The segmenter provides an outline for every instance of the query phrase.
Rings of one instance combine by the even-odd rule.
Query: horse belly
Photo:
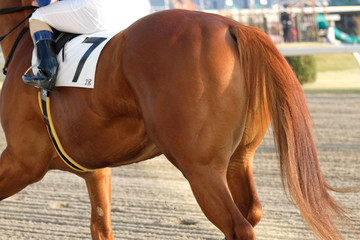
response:
[[[82,165],[88,168],[98,168],[122,165],[145,160],[153,157],[159,155],[159,151],[146,134],[144,124],[142,120],[136,116],[132,117],[127,116],[112,118],[100,114],[93,109],[89,109],[81,99],[71,104],[66,104],[67,100],[63,99],[52,109],[54,120],[54,125],[62,145],[67,154],[77,162]]]

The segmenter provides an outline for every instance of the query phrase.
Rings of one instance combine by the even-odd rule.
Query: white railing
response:
[[[305,55],[326,54],[348,53],[360,52],[360,44],[358,45],[348,45],[342,44],[342,45],[335,46],[337,45],[331,46],[324,46],[304,47],[279,47],[280,52],[285,56],[298,56]]]
[[[303,47],[280,47],[278,48],[283,55],[284,56],[301,56],[306,55],[325,54],[334,54],[345,53],[349,53],[353,54],[353,55],[357,61],[360,68],[360,44],[354,45],[349,45],[341,44],[343,45],[325,46]]]

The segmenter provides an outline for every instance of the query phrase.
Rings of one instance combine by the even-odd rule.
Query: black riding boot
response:
[[[34,34],[35,49],[37,58],[37,67],[39,71],[36,75],[31,76],[26,74],[22,76],[24,83],[40,88],[50,91],[54,89],[55,85],[58,67],[58,61],[57,63],[55,44],[53,33],[49,31],[39,31]]]

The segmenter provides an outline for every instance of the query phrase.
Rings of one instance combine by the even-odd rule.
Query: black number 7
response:
[[[82,57],[78,65],[73,79],[72,82],[77,82],[84,65],[87,59],[90,55],[95,49],[97,47],[105,40],[108,38],[98,37],[88,37],[81,43],[89,43],[93,44],[91,46],[85,53]]]

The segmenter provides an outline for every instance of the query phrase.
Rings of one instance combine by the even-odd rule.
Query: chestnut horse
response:
[[[92,206],[91,230],[93,239],[112,239],[110,213],[111,204],[110,167],[134,163],[152,158],[162,153],[180,170],[188,181],[199,205],[208,219],[223,232],[228,240],[243,239],[255,239],[254,228],[262,216],[262,208],[256,192],[252,174],[252,164],[255,151],[265,135],[271,120],[280,160],[281,173],[284,185],[298,206],[305,220],[319,237],[325,239],[339,239],[343,238],[335,223],[335,217],[344,218],[343,211],[328,194],[328,187],[320,170],[312,131],[311,120],[302,89],[291,68],[266,34],[256,28],[245,26],[228,18],[200,12],[180,10],[169,10],[146,16],[112,38],[101,53],[96,72],[95,89],[59,88],[52,92],[51,102],[54,125],[64,148],[70,156],[81,165],[91,169],[104,169],[87,173],[76,173],[86,180]],[[7,146],[0,158],[0,200],[16,193],[31,183],[38,181],[51,169],[59,169],[72,172],[59,158],[49,137],[38,104],[38,89],[24,84],[20,76],[29,68],[33,44],[27,32],[19,42],[8,68],[8,73],[1,92],[1,122],[6,136]],[[4,34],[33,11],[31,9],[0,16],[0,33]],[[10,50],[22,27],[27,25],[26,21],[0,44],[6,59],[9,55]],[[30,5],[32,0],[1,0],[0,9]]]

